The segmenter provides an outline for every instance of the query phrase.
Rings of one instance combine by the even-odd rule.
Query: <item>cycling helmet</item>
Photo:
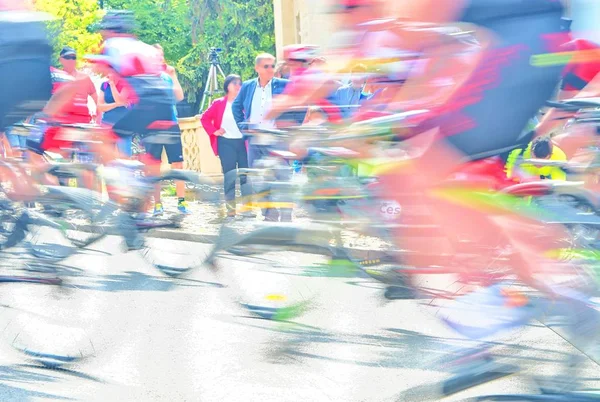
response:
[[[319,46],[314,45],[309,45],[295,44],[283,47],[283,56],[284,60],[289,61],[295,61],[308,62],[313,60],[318,57],[319,53]]]
[[[101,31],[108,31],[120,34],[125,34],[132,33],[135,27],[135,20],[134,16],[132,12],[127,10],[109,10],[104,16],[101,21],[96,27],[96,30]]]

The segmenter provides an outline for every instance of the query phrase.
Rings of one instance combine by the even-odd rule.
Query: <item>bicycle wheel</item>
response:
[[[269,224],[252,228],[248,233],[239,233],[234,226],[223,227],[218,240],[206,261],[216,268],[217,275],[231,288],[233,298],[248,313],[259,318],[280,321],[286,321],[296,319],[309,311],[318,304],[319,296],[325,289],[326,283],[307,270],[307,263],[315,260],[314,254],[322,255],[321,261],[333,255],[333,249],[327,245],[331,236],[326,227],[315,225],[285,225]]]
[[[62,234],[75,246],[79,248],[84,248],[99,240],[107,235],[110,224],[117,207],[113,204],[109,202],[105,204],[100,202],[100,194],[87,189],[67,187],[49,186],[49,198],[41,201],[45,207],[51,202],[51,210],[50,214],[55,216],[52,218],[61,225]]]
[[[22,214],[16,211],[15,209],[8,205],[2,205],[0,202],[0,250],[5,250],[15,246],[25,239],[26,235],[26,226]]]
[[[23,254],[11,256],[4,254],[0,268],[0,282],[4,282],[0,299],[0,321],[3,329],[0,338],[23,355],[26,359],[50,368],[56,368],[77,362],[94,354],[93,332],[100,323],[94,319],[103,312],[97,300],[85,292],[87,279],[83,279],[83,270],[72,267],[25,258]]]

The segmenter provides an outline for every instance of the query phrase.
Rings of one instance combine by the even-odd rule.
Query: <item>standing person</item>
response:
[[[201,123],[208,135],[215,155],[219,156],[224,176],[224,188],[227,212],[227,219],[233,219],[236,215],[235,186],[236,179],[235,170],[239,169],[248,168],[248,153],[243,135],[235,121],[232,110],[232,104],[238,95],[242,84],[240,76],[232,74],[225,78],[224,87],[225,96],[214,101],[201,117]],[[240,182],[242,197],[248,197],[251,193],[246,175],[240,175]],[[255,216],[247,213],[243,216]]]
[[[232,104],[232,111],[236,124],[243,130],[245,122],[263,128],[271,128],[275,127],[275,122],[266,118],[271,108],[272,102],[274,97],[283,93],[289,80],[274,78],[275,57],[267,53],[261,53],[255,59],[255,70],[259,77],[244,82],[237,97]],[[255,162],[268,154],[269,145],[256,143],[250,140],[249,149],[249,164],[252,168]],[[263,210],[263,215],[266,221],[279,221],[280,215],[276,209],[268,208]],[[285,211],[280,218],[285,221],[291,221],[291,211]],[[279,180],[286,179],[280,175]]]
[[[339,88],[332,97],[332,101],[339,107],[343,118],[346,119],[351,117],[357,109],[357,107],[364,100],[368,98],[364,91],[367,81],[365,76],[366,68],[364,65],[358,65],[352,69],[349,83]]]
[[[162,158],[163,148],[167,155],[168,162],[173,169],[183,169],[183,148],[181,140],[181,134],[179,130],[179,136],[175,138],[175,141],[167,144],[147,144],[146,151],[159,163],[152,167],[158,175],[160,168],[160,162]],[[173,67],[165,63],[164,68],[165,71],[161,74],[161,78],[172,88],[175,102],[172,105],[172,121],[177,125],[177,113],[176,104],[184,99],[184,95],[183,90],[178,80],[176,72]],[[181,181],[176,181],[176,194],[178,198],[178,202],[177,207],[180,212],[186,214],[188,213],[187,206],[185,199],[185,183]],[[161,215],[164,211],[161,200],[161,190],[160,185],[157,184],[154,195],[155,204],[154,209],[154,215]],[[164,61],[164,54],[162,46],[158,44],[153,45],[160,53]]]
[[[121,94],[125,83],[117,76],[111,74],[106,81],[102,82],[100,86],[98,106],[98,111],[101,113],[100,122],[106,125],[112,126],[127,113],[127,103]],[[121,154],[128,157],[132,157],[132,137],[120,138],[117,142],[117,148]]]
[[[244,82],[238,96],[232,104],[232,111],[236,122],[241,129],[244,129],[243,123],[247,123],[263,128],[273,128],[275,125],[274,121],[265,119],[271,107],[273,97],[282,93],[289,81],[285,79],[274,78],[275,61],[275,57],[267,53],[262,53],[257,56],[255,60],[255,67],[258,77]],[[249,156],[249,162],[252,167],[254,161],[259,159],[267,152],[266,147],[260,144],[256,144],[250,141]]]

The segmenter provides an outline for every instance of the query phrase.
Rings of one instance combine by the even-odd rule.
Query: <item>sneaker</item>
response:
[[[177,209],[178,209],[180,213],[184,214],[188,214],[189,212],[187,208],[188,203],[184,200],[179,200],[181,201],[178,201]]]
[[[153,216],[161,215],[165,212],[164,211],[163,207],[161,203],[159,203],[155,204],[153,215],[155,215]]]

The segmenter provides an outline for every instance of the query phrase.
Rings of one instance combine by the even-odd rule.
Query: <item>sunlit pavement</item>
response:
[[[72,400],[95,401],[380,401],[419,400],[402,398],[400,393],[407,388],[429,383],[449,376],[440,360],[449,349],[448,342],[471,346],[436,319],[436,308],[413,301],[384,302],[380,285],[366,278],[342,272],[323,276],[323,271],[311,266],[323,261],[321,257],[297,253],[280,253],[269,256],[274,263],[252,259],[220,259],[218,274],[202,267],[179,279],[166,277],[136,254],[119,252],[119,239],[108,238],[93,246],[93,250],[70,258],[64,263],[69,285],[61,289],[38,285],[2,284],[0,326],[3,330],[0,346],[0,401]],[[552,374],[562,369],[561,362],[574,348],[559,335],[540,324],[534,323],[495,339],[497,351],[507,362],[523,366],[524,372],[472,389],[447,400],[460,400],[468,396],[504,392],[526,392],[533,389],[528,374]],[[257,319],[238,303],[255,304],[278,289],[291,300],[310,299],[312,308],[303,315],[285,323]],[[15,347],[84,357],[62,370],[40,368],[35,361],[26,359]],[[158,240],[166,250],[202,254],[209,248],[203,244]],[[598,366],[586,358],[581,365],[587,388],[597,388]]]

